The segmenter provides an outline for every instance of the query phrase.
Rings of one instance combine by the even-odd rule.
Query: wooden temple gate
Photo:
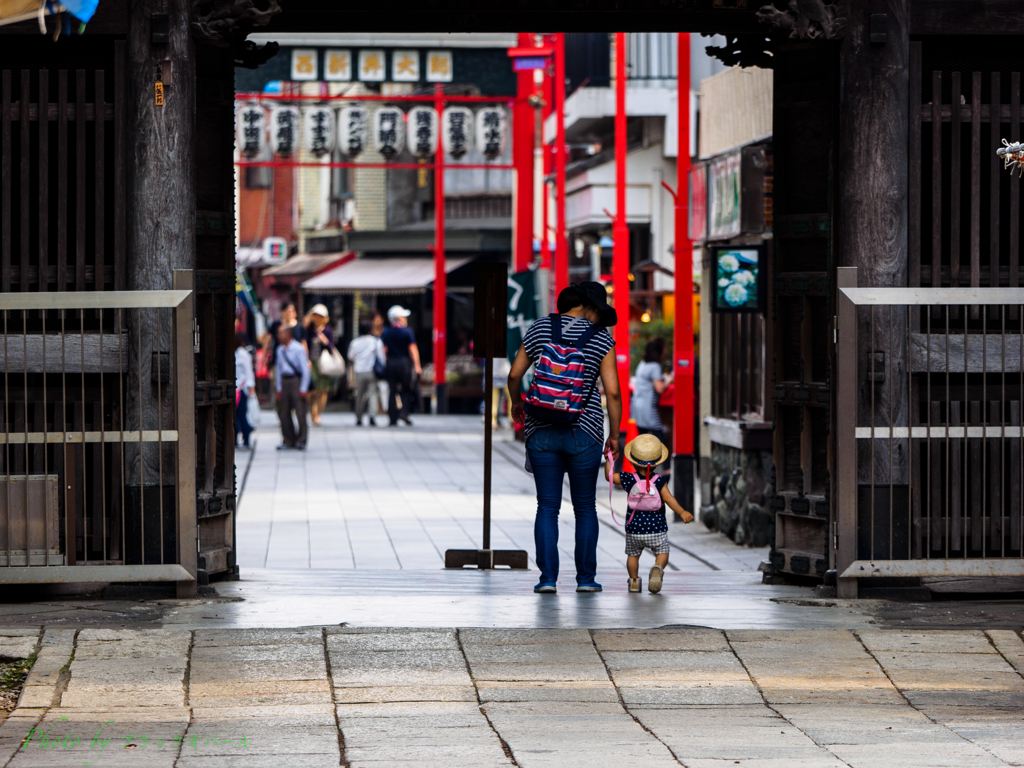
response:
[[[175,270],[190,271],[195,293],[195,464],[200,580],[210,573],[234,573],[233,380],[231,361],[234,298],[232,66],[256,64],[273,53],[245,46],[245,34],[258,22],[272,31],[411,29],[515,29],[529,23],[567,29],[680,29],[728,36],[718,54],[728,63],[774,68],[774,232],[769,269],[770,395],[764,418],[774,420],[776,542],[771,559],[777,571],[818,578],[849,563],[862,512],[842,517],[837,499],[840,475],[887,491],[843,490],[845,499],[889,494],[891,513],[906,488],[907,552],[955,552],[935,510],[953,496],[953,478],[937,469],[958,451],[966,473],[979,460],[985,472],[970,480],[986,488],[981,552],[988,554],[1005,527],[1009,558],[1020,503],[1013,426],[1021,407],[1021,374],[1002,353],[998,392],[977,378],[996,374],[989,361],[933,364],[934,338],[968,334],[961,348],[971,359],[978,335],[1012,345],[1024,312],[1009,302],[936,296],[934,306],[888,298],[895,324],[884,333],[862,308],[853,328],[837,326],[841,279],[852,283],[851,267],[861,290],[925,287],[957,290],[1020,286],[1019,182],[1000,172],[993,152],[999,138],[1019,139],[1020,85],[1012,36],[1024,33],[1024,20],[1013,0],[858,0],[824,4],[816,19],[803,17],[797,5],[745,0],[636,0],[626,14],[616,0],[593,0],[585,14],[530,0],[487,12],[454,0],[398,3],[385,21],[374,11],[289,0],[281,13],[271,0],[246,3],[103,0],[85,35],[53,44],[41,40],[33,23],[5,28],[0,56],[0,245],[3,292],[19,292],[170,291]],[[99,442],[82,445],[81,467],[119,463],[104,435],[128,424],[128,414],[91,396],[99,381],[93,371],[61,371],[78,383],[66,402],[64,423],[30,399],[39,387],[25,357],[20,385],[7,377],[26,406],[5,411],[4,435],[30,431],[102,433]],[[134,352],[137,380],[158,385],[174,354],[168,331],[133,337],[133,326],[109,307],[62,316],[74,333]],[[102,531],[108,510],[89,500],[84,481],[68,514],[68,496],[57,495],[59,529],[74,535],[59,545],[68,562],[122,557]],[[45,336],[59,317],[50,313],[31,326],[11,314],[9,340]],[[164,490],[141,483],[138,506],[165,503]],[[150,479],[163,451],[141,447],[136,454]],[[99,355],[102,381],[132,380],[131,369],[107,368]],[[840,441],[840,426],[854,428],[854,448]],[[856,581],[845,574],[839,593],[856,594]],[[839,381],[857,387],[847,400],[836,396]],[[161,77],[167,102],[154,103],[154,85]],[[839,335],[857,350],[837,358]],[[913,431],[938,425],[948,429],[943,437]],[[961,536],[974,506],[965,495]],[[870,561],[893,559],[895,543]],[[847,382],[838,366],[854,367]]]

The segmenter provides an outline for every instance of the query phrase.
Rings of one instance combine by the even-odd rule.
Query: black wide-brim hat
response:
[[[599,314],[599,319],[598,324],[607,327],[611,327],[617,325],[617,314],[615,309],[608,304],[607,299],[607,292],[605,286],[600,283],[592,281],[582,282],[574,286],[589,299],[589,301],[597,307]]]

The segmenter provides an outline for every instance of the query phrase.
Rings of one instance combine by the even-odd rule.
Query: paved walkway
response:
[[[710,629],[617,630],[355,629],[330,627],[274,630],[0,630],[0,653],[39,653],[18,708],[0,727],[0,764],[11,768],[90,765],[195,768],[461,767],[600,768],[606,766],[795,768],[981,768],[1024,764],[1024,641],[1013,631],[718,631]]]
[[[307,452],[276,451],[280,438],[273,414],[265,411],[253,454],[239,454],[238,476],[245,481],[237,521],[238,562],[243,569],[283,569],[434,570],[442,567],[445,549],[482,547],[482,461],[483,427],[478,416],[416,417],[414,428],[355,428],[351,414],[331,413],[324,416],[324,428],[311,429]],[[509,430],[501,430],[495,440],[492,501],[492,548],[528,550],[534,570],[533,521],[536,508],[534,479],[525,470],[523,445],[513,442]],[[744,549],[696,524],[671,524],[672,568],[701,571],[722,570],[755,571],[768,549]],[[606,572],[625,579],[622,530],[613,524],[607,506],[607,486],[599,482],[598,504],[602,527],[598,552],[599,579]],[[565,500],[560,518],[560,547],[563,581],[572,582],[573,516],[566,483]],[[625,509],[625,495],[617,490],[616,510]],[[646,552],[641,564],[649,568],[654,558]]]

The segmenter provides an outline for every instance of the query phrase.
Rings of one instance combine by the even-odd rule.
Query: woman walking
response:
[[[575,556],[577,592],[601,592],[602,586],[595,581],[598,526],[596,507],[597,477],[604,451],[617,455],[621,413],[621,398],[612,335],[605,329],[617,323],[616,311],[608,305],[605,287],[594,281],[565,288],[557,298],[558,313],[538,320],[527,331],[508,378],[512,418],[517,423],[525,423],[527,457],[536,481],[538,503],[534,533],[540,580],[533,590],[538,593],[555,593],[559,571],[558,524],[563,478],[568,474],[576,528]],[[610,436],[604,441],[603,414],[596,382],[600,378],[607,401]],[[533,382],[524,404],[520,383],[531,365],[536,365]]]
[[[652,434],[663,444],[668,443],[658,411],[658,400],[672,382],[672,375],[663,373],[662,364],[666,349],[664,339],[657,337],[647,343],[642,362],[637,366],[634,376],[634,389],[631,401],[631,414],[637,426],[639,434]]]
[[[236,369],[236,405],[235,432],[236,446],[238,435],[242,436],[242,448],[248,449],[250,445],[250,436],[253,428],[248,419],[248,399],[256,397],[255,388],[255,377],[253,367],[253,358],[247,347],[247,340],[244,333],[236,331],[235,365]]]
[[[334,377],[322,374],[319,369],[320,358],[324,351],[335,352],[334,334],[329,324],[329,313],[324,304],[317,304],[310,310],[309,323],[306,329],[306,335],[309,340],[309,357],[311,362],[312,386],[308,396],[312,422],[314,426],[321,426],[321,416],[324,410],[333,385]]]

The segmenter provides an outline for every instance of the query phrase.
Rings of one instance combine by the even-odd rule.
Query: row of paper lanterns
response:
[[[240,153],[248,159],[263,156],[269,146],[274,156],[289,157],[298,151],[300,137],[307,151],[318,158],[336,150],[350,158],[355,158],[372,143],[374,149],[388,160],[397,157],[406,145],[413,155],[420,158],[435,155],[440,141],[446,154],[458,160],[470,152],[475,142],[484,158],[495,159],[504,153],[507,139],[508,121],[506,110],[498,106],[483,107],[474,112],[467,107],[455,106],[444,109],[439,117],[437,110],[427,106],[415,106],[406,114],[398,107],[381,107],[372,112],[364,106],[350,106],[339,109],[319,106],[301,110],[292,106],[279,106],[268,110],[258,105],[251,104],[240,107],[237,114],[237,140]]]

